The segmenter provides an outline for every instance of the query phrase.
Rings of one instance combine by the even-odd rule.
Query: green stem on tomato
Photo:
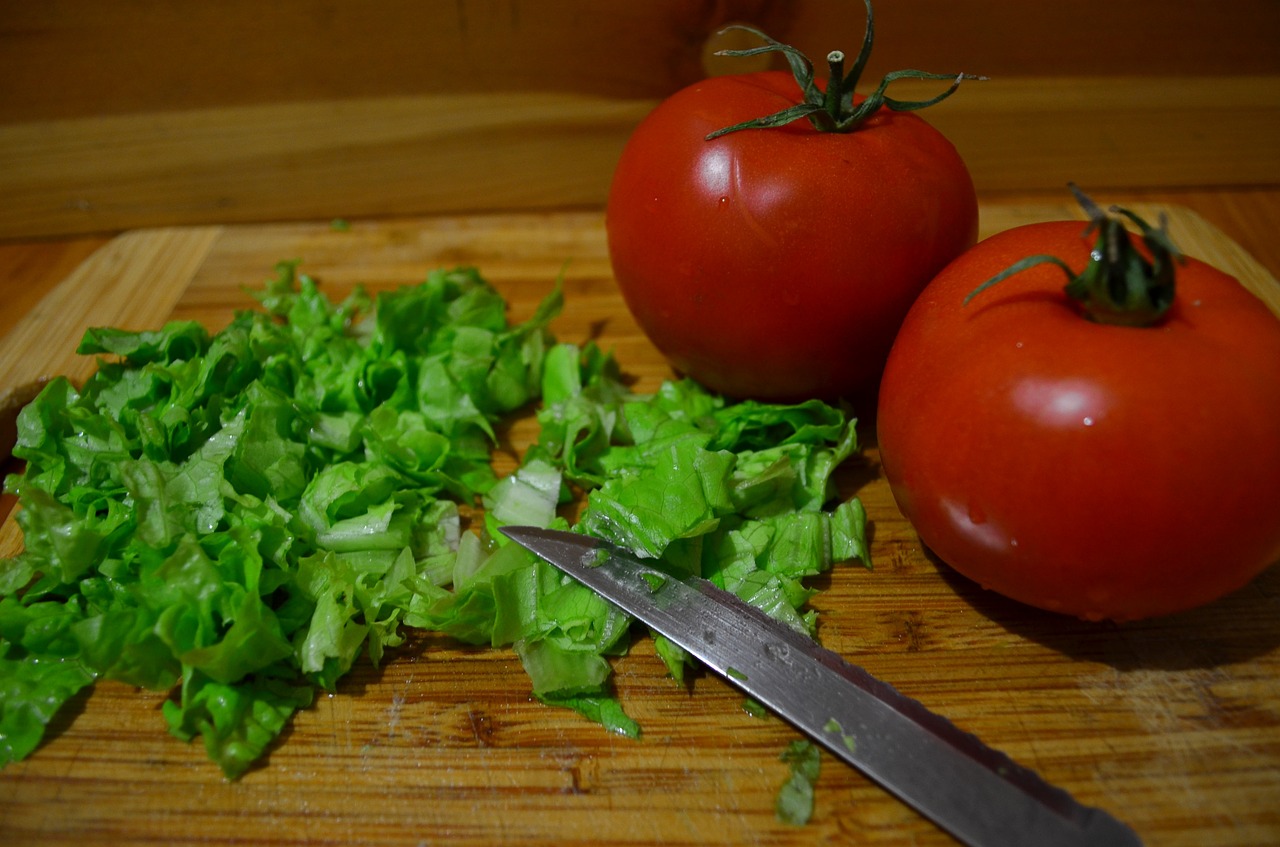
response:
[[[843,90],[842,86],[845,55],[842,51],[833,51],[828,54],[827,59],[829,70],[829,80],[824,97],[824,112],[828,115],[833,126],[841,119]]]
[[[818,131],[843,133],[855,130],[869,117],[883,107],[896,111],[912,111],[928,107],[949,97],[964,79],[983,80],[987,78],[968,74],[939,74],[913,70],[899,70],[886,75],[874,91],[855,106],[853,94],[867,63],[874,40],[874,21],[871,0],[865,0],[867,23],[862,46],[851,70],[845,75],[842,67],[846,56],[840,51],[833,51],[827,56],[830,73],[826,92],[822,91],[814,81],[813,65],[803,53],[792,46],[780,43],[755,28],[739,25],[729,26],[721,31],[741,30],[759,37],[765,44],[754,48],[717,51],[716,55],[743,57],[779,52],[786,58],[803,96],[803,101],[770,115],[753,119],[712,132],[706,136],[707,140],[740,130],[778,127],[806,117]],[[886,89],[890,83],[903,78],[952,81],[952,85],[939,95],[924,101],[902,101],[887,96]]]
[[[986,281],[965,297],[965,304],[987,289],[1016,274],[1040,264],[1054,264],[1063,270],[1068,279],[1064,292],[1080,304],[1083,314],[1095,322],[1122,326],[1147,327],[1159,324],[1172,304],[1175,296],[1175,264],[1182,257],[1168,236],[1166,219],[1162,216],[1158,229],[1127,209],[1112,207],[1113,216],[1102,210],[1072,182],[1070,188],[1090,218],[1084,234],[1096,231],[1097,235],[1088,264],[1078,274],[1061,258],[1047,255],[1032,256],[1018,262]],[[1137,250],[1123,218],[1135,224],[1149,253],[1149,259]]]

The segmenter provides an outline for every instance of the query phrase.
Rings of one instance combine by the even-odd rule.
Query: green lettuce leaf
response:
[[[780,789],[775,799],[775,815],[781,821],[798,827],[808,823],[813,813],[815,785],[820,773],[821,760],[819,748],[806,740],[798,740],[790,743],[779,758],[789,766],[789,776]]]
[[[25,758],[39,745],[48,724],[67,701],[79,691],[92,683],[94,677],[77,660],[27,654],[18,656],[0,655],[0,766]]]
[[[295,711],[310,705],[314,691],[306,685],[292,685],[285,681],[271,678],[246,678],[233,685],[215,682],[194,671],[185,674],[179,702],[167,701],[161,709],[172,734],[188,742],[198,736],[202,738],[209,758],[229,777],[236,778],[257,762],[279,735]]]

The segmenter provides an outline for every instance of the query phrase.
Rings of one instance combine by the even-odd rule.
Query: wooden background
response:
[[[717,29],[730,22],[750,22],[820,58],[833,48],[855,53],[863,32],[863,7],[855,0],[756,0],[605,2],[598,0],[306,0],[195,2],[176,0],[60,0],[56,4],[3,0],[0,32],[0,238],[111,231],[154,225],[446,213],[600,205],[626,135],[657,100],[705,74],[759,67],[758,60],[708,60]],[[989,75],[928,114],[965,156],[981,192],[1059,190],[1071,179],[1091,190],[1275,185],[1280,178],[1280,6],[1273,0],[1080,0],[1070,3],[981,0],[881,0],[877,9],[877,42],[867,80],[901,67]]]
[[[524,310],[570,256],[569,309],[556,330],[572,341],[600,322],[626,368],[650,386],[667,371],[623,311],[607,265],[600,212],[613,165],[631,129],[660,98],[703,75],[759,68],[760,62],[710,58],[723,23],[750,22],[818,57],[833,48],[855,50],[863,31],[861,3],[829,0],[450,0],[199,2],[192,0],[0,0],[0,413],[16,380],[79,367],[67,354],[74,321],[156,323],[171,313],[219,324],[283,256],[299,254],[333,286],[410,283],[433,265],[473,260]],[[947,844],[948,839],[848,769],[826,765],[814,825],[797,831],[774,822],[770,802],[785,772],[775,755],[794,734],[782,724],[745,718],[733,690],[711,678],[676,692],[645,641],[619,668],[618,690],[649,734],[637,745],[530,702],[515,655],[418,638],[381,671],[361,664],[335,695],[303,713],[263,767],[226,785],[199,751],[166,736],[157,710],[164,697],[105,683],[58,721],[51,741],[27,762],[0,771],[0,844],[589,844],[599,842],[719,844]],[[842,490],[864,497],[874,525],[875,572],[840,571],[820,597],[824,641],[1092,802],[1126,817],[1151,845],[1280,844],[1280,571],[1274,568],[1243,592],[1194,613],[1124,627],[1090,625],[1039,614],[975,589],[925,554],[876,472],[874,430],[867,430],[863,461],[842,476]],[[1077,180],[1100,201],[1167,205],[1180,231],[1209,259],[1274,285],[1280,254],[1280,3],[1275,0],[1077,0],[880,0],[870,78],[901,66],[989,75],[927,113],[967,158],[983,203],[984,234],[1048,212],[1065,215],[1063,184]],[[0,557],[20,545],[10,521],[0,531]],[[357,221],[349,233],[328,229],[335,217]]]

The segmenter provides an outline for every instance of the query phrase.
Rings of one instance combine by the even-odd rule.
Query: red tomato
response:
[[[707,133],[784,109],[802,99],[796,79],[783,71],[706,79],[669,97],[642,122],[627,144],[616,170],[607,204],[608,243],[617,284],[640,327],[677,370],[720,393],[773,401],[872,395],[899,324],[918,293],[942,267],[976,241],[977,205],[972,180],[954,147],[918,115],[882,108],[852,133],[819,132],[805,119],[776,128],[743,130],[705,141]]]
[[[877,422],[883,468],[901,510],[936,556],[980,584],[1028,604],[1091,619],[1134,619],[1192,608],[1231,592],[1280,559],[1280,321],[1235,279],[1193,258],[1176,267],[1176,298],[1162,321],[1151,327],[1113,326],[1086,320],[1065,293],[1062,270],[1044,265],[1019,273],[962,305],[966,295],[1006,267],[1034,253],[1058,256],[1074,269],[1084,268],[1093,243],[1077,221],[1022,226],[990,238],[955,261],[926,288],[902,325],[884,374]]]

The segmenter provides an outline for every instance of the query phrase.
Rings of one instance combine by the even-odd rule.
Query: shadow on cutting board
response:
[[[958,572],[926,549],[927,558],[935,565],[945,582],[980,613],[1009,631],[1077,660],[1102,662],[1122,671],[1141,669],[1174,671],[1213,667],[1246,661],[1261,656],[1280,646],[1280,563],[1274,565],[1240,590],[1203,607],[1171,615],[1119,624],[1109,621],[1096,623],[1038,610],[983,588]]]

